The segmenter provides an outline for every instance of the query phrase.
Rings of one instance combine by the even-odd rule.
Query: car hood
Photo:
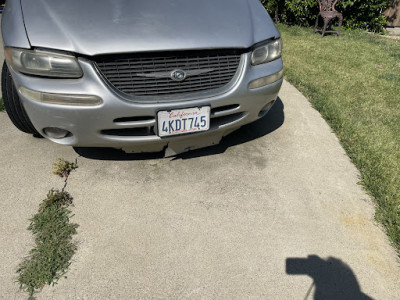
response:
[[[229,48],[247,48],[265,39],[280,36],[272,21],[258,0],[83,0],[21,0],[26,30],[31,46],[69,51],[86,55],[92,55],[127,52],[135,52]]]

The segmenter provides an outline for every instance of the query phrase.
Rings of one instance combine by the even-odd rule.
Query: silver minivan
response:
[[[274,103],[283,81],[282,46],[280,34],[259,0],[61,0],[8,0],[2,19],[2,33],[6,60],[2,72],[2,92],[6,111],[17,128],[29,134],[40,135],[60,144],[83,147],[109,147],[121,149],[127,152],[156,152],[165,150],[167,156],[216,144],[225,136],[242,126],[265,116]]]

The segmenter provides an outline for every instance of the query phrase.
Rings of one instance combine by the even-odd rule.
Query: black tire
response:
[[[10,73],[7,66],[5,62],[4,62],[2,70],[2,76],[1,80],[2,88],[2,95],[5,108],[8,115],[14,125],[21,131],[36,136],[40,136],[40,135],[31,122],[21,102]]]

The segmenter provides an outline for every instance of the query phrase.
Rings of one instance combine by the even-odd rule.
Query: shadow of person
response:
[[[274,105],[266,116],[237,130],[229,135],[223,138],[220,144],[214,146],[191,151],[177,155],[173,160],[178,159],[187,159],[224,153],[228,148],[260,138],[278,129],[284,123],[284,106],[280,98],[278,97]],[[88,159],[103,160],[113,160],[117,161],[132,160],[139,160],[158,159],[164,157],[164,152],[152,153],[126,153],[120,150],[109,148],[100,148],[74,147],[75,152],[79,155]]]
[[[304,299],[308,299],[314,287],[315,287],[314,299],[320,300],[321,299],[353,299],[351,300],[361,299],[365,300],[372,299],[361,291],[360,287],[355,275],[349,266],[339,259],[331,257],[325,260],[315,255],[311,255],[306,258],[286,258],[286,273],[290,275],[309,275],[314,281],[312,285],[307,291]]]

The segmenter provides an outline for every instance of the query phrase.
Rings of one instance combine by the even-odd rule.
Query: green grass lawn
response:
[[[361,172],[361,182],[376,201],[377,207],[376,218],[383,223],[397,250],[400,250],[400,42],[361,32],[350,31],[344,32],[342,38],[333,35],[323,38],[318,34],[312,34],[312,29],[279,25],[284,44],[283,55],[286,79],[297,87],[311,102],[327,121],[335,132],[352,160]]]

